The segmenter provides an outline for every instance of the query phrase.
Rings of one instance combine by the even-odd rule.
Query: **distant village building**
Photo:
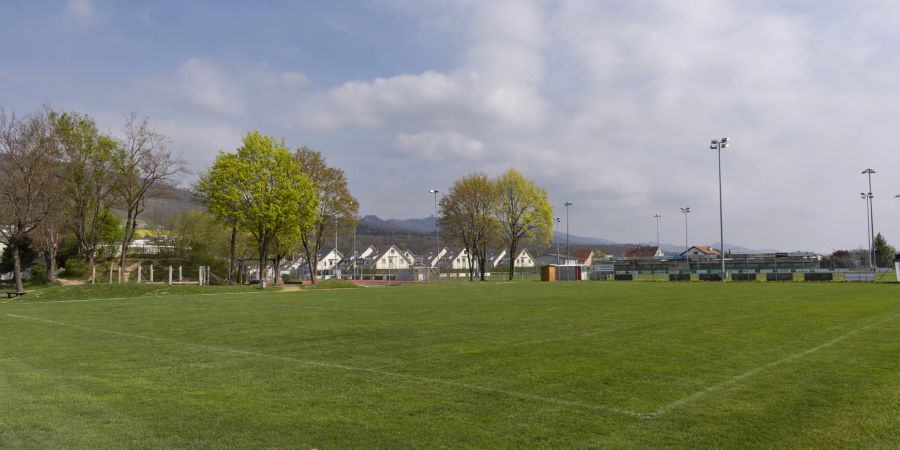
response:
[[[624,258],[657,258],[665,256],[661,248],[657,246],[640,246],[638,247],[629,249],[625,251]]]
[[[703,245],[694,245],[684,252],[679,255],[694,258],[702,258],[717,257],[721,255],[720,251],[709,246]]]
[[[528,250],[523,248],[518,253],[513,262],[515,268],[531,268],[536,266],[536,261],[535,259]],[[493,268],[508,268],[509,264],[509,260],[506,250],[502,250],[500,253],[494,256],[488,261],[487,266]]]

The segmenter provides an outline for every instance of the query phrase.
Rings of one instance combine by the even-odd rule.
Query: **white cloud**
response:
[[[408,155],[427,159],[433,161],[445,161],[449,160],[458,161],[472,161],[481,159],[484,155],[485,144],[479,140],[473,139],[457,133],[444,133],[423,132],[412,134],[399,133],[395,138],[396,147]]]
[[[900,111],[892,94],[900,64],[889,43],[897,40],[886,31],[899,8],[883,3],[849,11],[834,3],[809,11],[788,5],[720,0],[685,3],[671,0],[617,4],[572,0],[552,5],[530,2],[393,3],[415,19],[431,23],[451,16],[468,28],[457,68],[350,81],[304,99],[300,107],[302,123],[311,130],[369,135],[375,148],[388,155],[394,146],[421,160],[408,186],[426,183],[447,168],[433,163],[445,155],[458,162],[470,157],[477,167],[500,171],[507,163],[517,166],[549,187],[554,200],[573,200],[583,207],[573,231],[624,240],[651,240],[655,211],[672,218],[669,241],[681,242],[677,207],[692,206],[695,212],[693,230],[700,243],[717,239],[716,161],[706,144],[711,137],[730,134],[736,144],[723,155],[726,205],[726,239],[748,245],[811,248],[856,231],[858,218],[834,214],[834,199],[857,191],[855,173],[846,166],[866,161],[900,167],[900,156],[883,151],[883,143],[895,140],[884,120]],[[844,174],[839,183],[822,183],[827,174]],[[478,136],[477,145],[465,146],[466,136]]]
[[[241,115],[245,112],[245,108],[241,93],[217,65],[208,60],[197,58],[189,58],[180,65],[175,72],[174,89],[177,95],[181,96],[188,102],[212,112],[232,116]]]
[[[303,85],[308,83],[309,79],[304,73],[296,71],[285,71],[280,74],[282,79],[286,84],[293,85]]]
[[[84,24],[89,24],[93,22],[97,19],[96,12],[92,0],[69,0],[67,3],[67,8],[68,14],[78,22]]]

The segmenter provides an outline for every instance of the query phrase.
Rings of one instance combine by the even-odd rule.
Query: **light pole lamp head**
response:
[[[895,198],[900,198],[900,194],[896,194],[898,195],[895,195]]]
[[[867,198],[867,197],[866,193],[862,192],[864,193],[860,193],[862,199],[863,197],[863,199]]]
[[[575,204],[571,202],[566,202],[565,201],[564,206],[572,206]]]
[[[439,193],[439,190],[435,189],[431,189],[430,188],[429,193],[435,194]]]
[[[560,223],[561,219],[558,217],[557,217],[554,219],[556,223]]]
[[[870,168],[868,168],[861,172],[861,174],[874,174],[877,172]]]
[[[686,214],[691,212],[690,209],[690,207],[683,207],[681,208],[680,208],[682,213]]]

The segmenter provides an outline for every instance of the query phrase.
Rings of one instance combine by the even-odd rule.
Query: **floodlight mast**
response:
[[[871,270],[872,260],[872,242],[871,238],[870,215],[870,207],[867,193],[862,192],[860,197],[866,201],[866,205],[867,211],[866,210],[867,230],[867,244],[868,248],[866,260],[868,266]]]
[[[725,148],[729,146],[729,137],[724,137],[720,139],[713,139],[710,145],[710,149],[717,150],[718,158],[719,200],[720,224],[721,279],[721,281],[725,283],[727,277],[725,270],[725,260],[723,214],[722,187],[721,162],[721,151]]]
[[[873,169],[867,168],[860,173],[868,176],[868,199],[869,229],[871,256],[871,261],[873,272],[877,266],[876,260],[874,240],[875,236],[874,225],[873,207],[872,178],[872,174],[877,173]]]
[[[570,251],[569,240],[569,206],[573,206],[575,204],[571,202],[565,202],[564,205],[566,208],[566,216],[567,220],[566,229],[567,236],[566,238],[567,260],[568,265],[568,259],[571,255]],[[512,255],[509,256],[512,257]]]
[[[558,234],[558,230],[559,224],[561,220],[558,216],[554,220],[556,229],[554,234],[556,242],[557,258],[557,266],[559,266],[560,262],[560,251]]]
[[[657,248],[659,249],[660,245],[659,226],[659,219],[663,216],[657,213],[653,216],[656,220],[656,236]]]
[[[684,216],[685,230],[685,255],[689,249],[688,244],[688,227],[687,214],[691,213],[690,207],[683,207],[679,209],[681,210],[681,211]]]
[[[430,189],[429,193],[433,194],[434,198],[435,218],[435,228],[436,244],[435,263],[435,267],[437,270],[437,281],[440,282],[440,240],[439,236],[438,215],[438,211],[437,196],[440,190],[436,189]]]

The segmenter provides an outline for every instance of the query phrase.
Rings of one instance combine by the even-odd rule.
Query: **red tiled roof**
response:
[[[709,247],[711,246],[701,245],[696,245],[691,248],[695,248],[699,251],[705,254],[712,255],[719,255],[721,254],[719,250]]]
[[[649,246],[645,247],[641,247],[633,248],[626,250],[624,256],[627,257],[637,258],[640,257],[654,257],[658,251],[658,247],[654,246]]]

